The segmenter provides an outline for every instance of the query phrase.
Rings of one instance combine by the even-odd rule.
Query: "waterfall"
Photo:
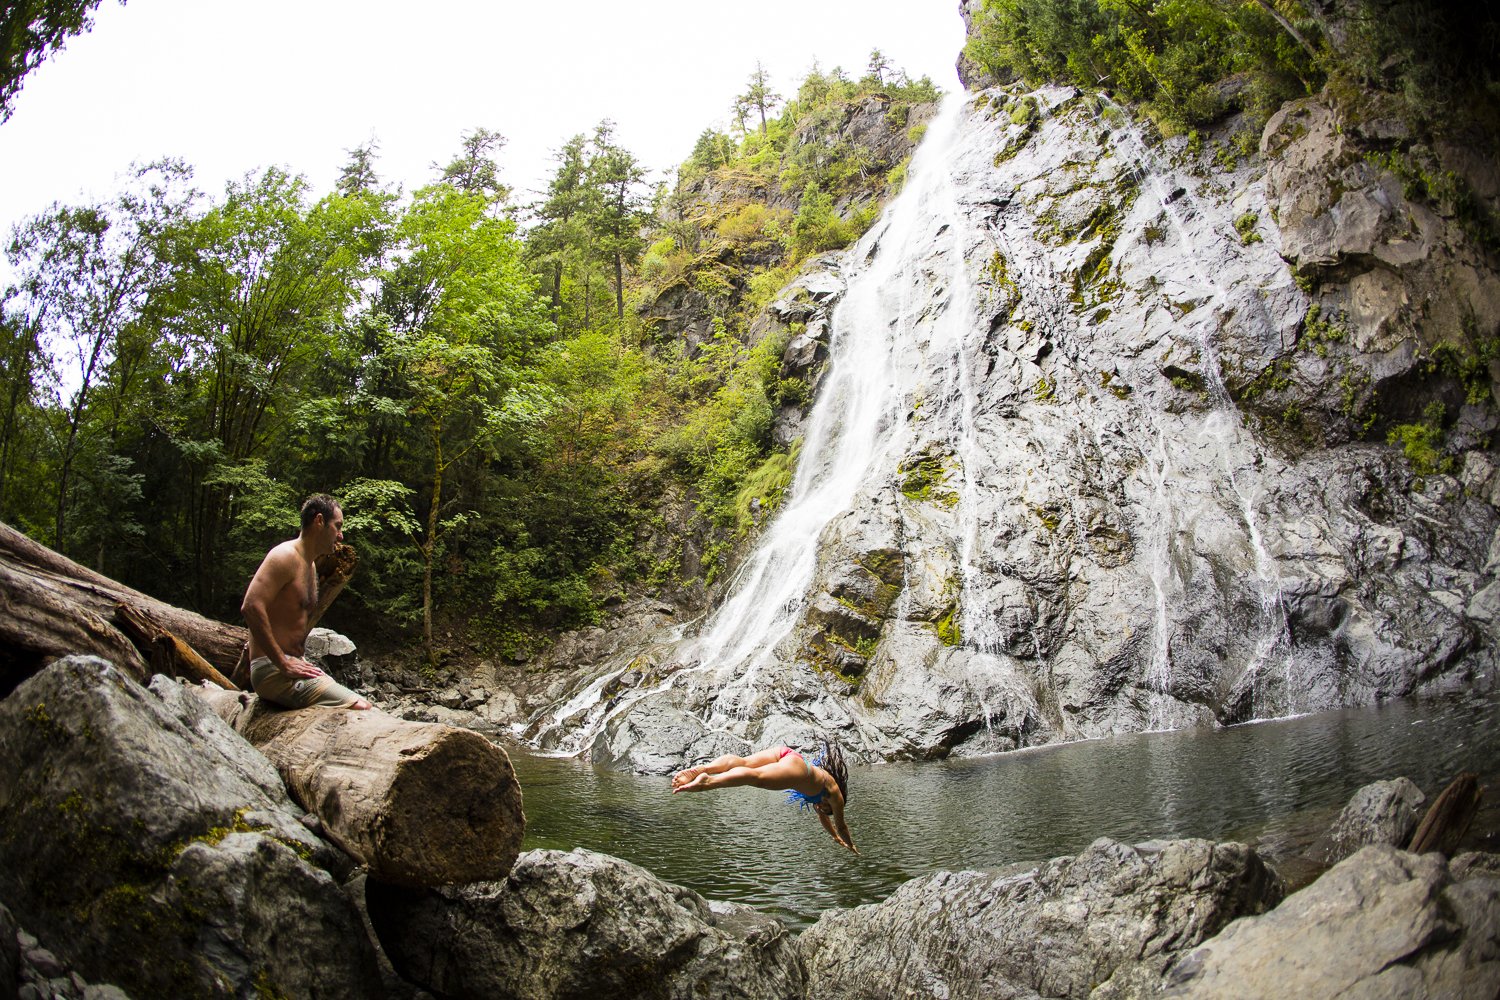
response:
[[[1211,337],[1211,324],[1220,309],[1227,308],[1231,297],[1206,268],[1193,275],[1206,293],[1207,306],[1196,309],[1189,325],[1192,341],[1205,360],[1202,368],[1213,406],[1202,419],[1197,435],[1217,454],[1225,481],[1236,500],[1254,559],[1253,579],[1259,606],[1255,653],[1242,674],[1241,686],[1249,685],[1256,714],[1264,708],[1260,684],[1267,665],[1279,666],[1282,691],[1289,692],[1298,682],[1279,574],[1264,542],[1256,488],[1246,484],[1244,468],[1236,468],[1245,440],[1258,465],[1260,446],[1252,441],[1224,382],[1217,350]],[[1148,461],[1151,482],[1164,515],[1153,538],[1152,578],[1159,606],[1154,654],[1143,679],[1152,696],[1150,727],[1163,728],[1162,703],[1171,686],[1170,652],[1167,635],[1166,588],[1163,576],[1171,570],[1167,553],[1169,527],[1176,519],[1168,493],[1172,467],[1163,435],[1159,430]],[[1160,180],[1167,173],[1145,145],[1136,126],[1129,124],[1115,131],[1124,156],[1134,164],[1134,174],[1149,186],[1155,201],[1159,203],[1188,259],[1199,259],[1202,252],[1185,222],[1183,189],[1167,190]],[[1270,325],[1262,307],[1250,322]],[[1128,123],[1129,113],[1117,105],[1107,105]],[[1293,706],[1282,703],[1282,712]]]
[[[1292,710],[1295,660],[1275,556],[1268,550],[1266,456],[1241,418],[1220,376],[1215,338],[1232,317],[1262,339],[1296,322],[1306,301],[1283,294],[1272,317],[1256,297],[1286,269],[1270,247],[1229,253],[1232,274],[1217,274],[1225,248],[1202,245],[1226,227],[1227,204],[1196,220],[1177,194],[1174,174],[1130,129],[1105,130],[1077,91],[1052,87],[1026,97],[1008,91],[948,96],[911,161],[906,186],[865,236],[826,267],[845,287],[830,317],[829,361],[807,420],[797,469],[783,501],[696,635],[672,635],[645,669],[618,661],[532,727],[535,743],[568,754],[604,747],[603,760],[647,746],[652,766],[744,740],[783,739],[808,729],[839,727],[878,752],[951,744],[912,741],[908,711],[942,716],[930,739],[967,740],[1003,717],[1013,746],[1039,727],[1044,739],[1211,722],[1210,688],[1225,677],[1238,713],[1277,714]],[[841,600],[819,576],[820,548],[839,546],[838,567],[892,543],[903,552],[903,586],[891,612],[882,612],[867,701],[839,694],[802,647],[825,618],[808,619],[811,602]],[[939,464],[950,507],[897,494],[915,457]],[[1204,372],[1204,397],[1184,406],[1160,368],[1177,348]],[[1176,241],[1153,258],[1147,236],[1166,207]],[[1085,222],[1114,211],[1116,229],[1106,238]],[[944,609],[957,616],[958,635],[936,628]],[[1101,269],[1117,245],[1130,264]],[[1107,660],[1112,688],[1100,697],[1098,677]],[[1112,698],[1105,707],[1062,700],[1068,698]],[[1119,289],[1089,293],[1090,280]]]
[[[919,272],[935,240],[954,231],[950,214],[954,205],[943,166],[960,134],[957,125],[964,98],[958,94],[947,99],[910,164],[908,185],[887,208],[879,223],[848,253],[846,292],[834,313],[829,368],[810,417],[797,472],[784,504],[736,576],[730,595],[709,620],[691,655],[695,660],[754,674],[794,625],[814,573],[819,535],[834,517],[850,509],[859,488],[878,472],[893,473],[909,437],[903,417],[912,400],[919,371],[907,360],[918,339],[956,336],[951,323],[935,322],[911,286],[928,282]]]

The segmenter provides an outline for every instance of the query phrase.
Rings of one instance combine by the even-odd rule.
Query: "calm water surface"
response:
[[[800,814],[777,793],[745,788],[672,796],[667,778],[611,771],[569,760],[510,752],[523,788],[527,822],[525,849],[583,847],[627,859],[709,898],[745,902],[803,927],[826,909],[882,900],[904,881],[938,870],[986,869],[1077,853],[1101,835],[1132,843],[1155,838],[1197,837],[1255,842],[1274,861],[1295,858],[1338,812],[1357,788],[1371,781],[1407,775],[1432,797],[1459,771],[1476,771],[1491,789],[1500,789],[1500,696],[1471,696],[1335,712],[1223,729],[1131,735],[969,760],[851,766],[847,819],[862,854],[857,858],[831,842],[812,814]],[[1492,792],[1471,836],[1493,851],[1500,822],[1500,793]]]

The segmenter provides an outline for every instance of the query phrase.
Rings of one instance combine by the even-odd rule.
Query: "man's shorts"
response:
[[[262,699],[287,708],[302,708],[315,706],[351,708],[360,700],[360,696],[339,684],[327,674],[309,678],[294,678],[280,671],[267,656],[253,659],[250,666],[252,689]]]

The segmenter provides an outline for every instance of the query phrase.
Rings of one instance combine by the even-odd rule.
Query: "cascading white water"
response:
[[[958,273],[937,281],[925,271],[934,241],[948,231],[955,202],[944,171],[965,99],[962,94],[948,96],[911,161],[906,187],[886,208],[880,220],[844,257],[845,291],[833,314],[828,368],[811,412],[794,479],[781,506],[733,580],[728,596],[707,620],[697,637],[683,641],[675,658],[685,665],[660,684],[641,687],[612,702],[603,696],[615,674],[599,678],[550,715],[538,729],[538,741],[548,743],[559,730],[568,730],[557,742],[565,750],[581,749],[612,719],[642,699],[700,673],[726,677],[703,721],[721,727],[743,712],[744,696],[797,620],[816,567],[819,536],[834,518],[852,508],[860,487],[876,474],[893,474],[909,442],[904,418],[921,378],[921,367],[909,357],[937,340],[955,353],[963,337],[953,321],[943,323],[946,304],[932,302],[933,286],[965,286]],[[962,270],[962,251],[955,243],[949,250],[954,270]]]
[[[1061,659],[1067,669],[1105,649],[1130,687],[1145,691],[1145,715],[1121,713],[1120,724],[1155,728],[1202,723],[1204,704],[1174,690],[1175,635],[1193,641],[1196,611],[1244,628],[1224,646],[1259,713],[1257,677],[1270,663],[1292,668],[1277,567],[1263,540],[1258,448],[1221,383],[1213,338],[1230,313],[1257,322],[1247,305],[1255,286],[1242,275],[1227,292],[1196,263],[1195,230],[1173,215],[1180,250],[1166,279],[1199,308],[1150,326],[1151,303],[1171,300],[1154,281],[1110,303],[1131,319],[1107,324],[1075,294],[1085,258],[1099,241],[1058,237],[1046,219],[1079,189],[1109,187],[1122,177],[1150,188],[1171,175],[1127,129],[1112,143],[1069,144],[1078,125],[1078,95],[1058,89],[1036,95],[1044,125],[1030,131],[996,113],[1002,99],[952,95],[932,123],[909,169],[907,185],[868,234],[838,260],[845,291],[831,317],[830,355],[787,496],[700,632],[652,654],[665,676],[621,666],[576,692],[531,731],[537,744],[570,753],[637,740],[626,718],[638,709],[680,732],[778,739],[807,726],[861,728],[860,708],[831,695],[796,647],[816,583],[820,545],[871,542],[858,525],[868,507],[901,536],[906,584],[881,636],[905,635],[907,656],[880,662],[883,678],[944,663],[947,706],[986,728],[999,715],[1017,732],[1032,720],[1061,732],[1058,704],[1038,705]],[[1139,356],[1156,336],[1200,353],[1210,407],[1163,408],[1163,394],[1147,387],[1136,397],[1110,387],[1105,367]],[[953,508],[886,500],[905,478],[902,463],[919,456],[942,464],[945,490],[958,494]],[[1247,583],[1205,591],[1191,574],[1244,565]],[[1123,541],[1118,555],[1100,563],[1089,548],[1101,516]],[[956,600],[961,642],[933,625]],[[898,707],[875,739],[903,738]],[[1128,220],[1138,233],[1151,219],[1143,198]],[[1090,634],[1057,623],[1081,608]],[[929,695],[915,683],[897,694],[917,703]],[[1007,140],[1039,135],[1019,156]],[[1096,592],[1115,634],[1088,602]],[[1150,202],[1173,202],[1159,186]],[[1131,377],[1162,378],[1154,366]]]
[[[956,341],[959,333],[931,314],[921,289],[930,287],[931,279],[918,273],[930,253],[935,233],[949,228],[954,203],[943,167],[954,141],[963,97],[950,97],[931,125],[910,167],[908,184],[872,230],[849,254],[846,291],[833,316],[829,369],[812,412],[797,472],[783,506],[738,574],[731,595],[712,616],[690,655],[700,663],[745,670],[751,678],[794,624],[815,571],[818,537],[834,517],[850,509],[860,487],[877,471],[894,473],[907,439],[903,421],[921,372],[919,366],[900,362],[914,348],[930,351],[934,340]],[[955,245],[951,253],[961,267],[961,255]]]

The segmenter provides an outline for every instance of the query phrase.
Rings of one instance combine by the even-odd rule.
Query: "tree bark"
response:
[[[196,681],[205,681],[227,690],[239,690],[236,686],[205,660],[188,644],[163,627],[148,614],[125,604],[118,604],[114,621],[140,650],[151,650],[150,661],[151,672]]]
[[[520,851],[525,822],[520,788],[506,752],[475,732],[445,725],[409,722],[380,712],[321,708],[281,711],[251,696],[201,687],[193,690],[274,764],[296,801],[319,817],[327,837],[367,868],[373,878],[400,885],[424,886],[500,879],[508,873]]]
[[[1439,851],[1451,857],[1477,813],[1482,793],[1476,773],[1464,772],[1459,775],[1440,793],[1414,832],[1407,849],[1416,854]]]

